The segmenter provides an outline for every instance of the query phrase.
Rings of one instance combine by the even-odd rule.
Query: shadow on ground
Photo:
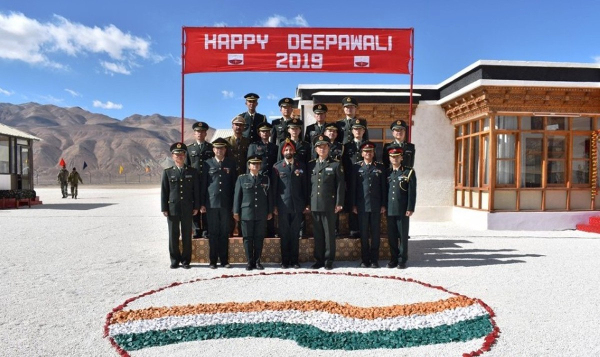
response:
[[[32,206],[31,209],[42,210],[66,210],[81,211],[90,210],[94,209],[101,208],[113,205],[115,205],[111,203],[105,204],[81,203],[62,203],[58,204],[45,204],[37,206]]]

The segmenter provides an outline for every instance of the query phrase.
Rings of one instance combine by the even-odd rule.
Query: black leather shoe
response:
[[[227,263],[226,264],[222,264],[222,267],[230,269],[228,268],[232,268],[231,264]]]
[[[370,264],[369,264],[362,262],[361,262],[359,266],[361,268],[366,268],[370,267]]]
[[[404,261],[402,264],[401,262],[398,266],[398,269],[406,269],[407,267],[406,263]]]
[[[371,268],[380,268],[379,264],[376,262],[372,263],[371,264]]]
[[[253,265],[251,264],[247,264],[247,265],[245,269],[245,270],[249,271],[253,270]]]
[[[176,264],[172,264],[170,265],[170,269],[175,269],[179,268],[179,264],[178,263]]]
[[[264,266],[259,262],[257,262],[256,265],[256,269],[259,270],[264,270]]]
[[[315,263],[311,265],[310,268],[313,269],[318,269],[322,267],[324,267],[324,265],[320,263]]]
[[[297,263],[296,263],[291,266],[295,269],[299,269],[301,266]]]
[[[396,268],[398,265],[398,263],[394,262],[391,262],[387,263],[386,267],[389,268]]]
[[[182,265],[183,269],[190,269],[191,268],[190,264],[184,264]]]
[[[289,267],[289,265],[284,263],[281,263],[281,268],[284,269],[288,269]]]
[[[325,265],[325,270],[331,270],[333,269],[333,265],[332,263],[328,263],[326,264]]]
[[[210,269],[217,269],[217,265],[215,264],[211,264],[209,265]]]

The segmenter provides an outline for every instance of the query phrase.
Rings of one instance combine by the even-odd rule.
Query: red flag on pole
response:
[[[66,166],[66,164],[63,158],[62,157],[59,163],[60,166]]]

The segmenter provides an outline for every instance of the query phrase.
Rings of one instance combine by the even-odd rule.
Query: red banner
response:
[[[410,74],[409,63],[411,59],[411,41],[412,29],[325,28],[273,28],[251,27],[242,28],[228,27],[184,27],[184,40],[183,73],[251,71],[274,72],[278,71],[297,72],[338,72],[361,73],[391,73]]]

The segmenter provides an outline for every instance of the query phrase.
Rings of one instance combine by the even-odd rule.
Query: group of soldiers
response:
[[[57,176],[57,180],[61,186],[62,198],[66,198],[69,196],[68,191],[68,186],[70,183],[71,191],[71,195],[72,199],[77,199],[78,193],[78,184],[83,182],[81,177],[74,166],[73,170],[70,172],[66,169],[66,165],[62,165]]]
[[[190,268],[192,238],[208,237],[209,241],[209,267],[216,270],[218,264],[230,269],[228,246],[230,233],[240,225],[247,262],[246,270],[262,270],[261,257],[265,235],[280,237],[282,268],[299,268],[299,239],[303,235],[305,214],[312,214],[314,241],[314,262],[311,269],[333,269],[340,212],[347,212],[350,236],[361,239],[361,267],[379,268],[380,225],[382,215],[386,215],[391,258],[387,268],[405,268],[408,257],[408,241],[409,218],[414,211],[416,196],[416,176],[413,167],[415,149],[413,144],[406,142],[407,125],[400,119],[390,125],[395,140],[384,145],[382,162],[375,161],[376,144],[368,140],[367,121],[357,117],[358,100],[346,96],[342,101],[345,118],[331,123],[327,122],[327,105],[318,103],[312,108],[317,123],[307,126],[303,136],[304,121],[293,117],[293,98],[284,98],[278,101],[282,117],[269,123],[264,115],[256,112],[259,96],[250,92],[245,96],[247,111],[232,118],[233,135],[227,138],[217,138],[211,143],[205,141],[209,124],[202,122],[193,123],[195,141],[189,145],[179,142],[172,145],[170,149],[175,165],[164,170],[161,188],[161,210],[168,221],[171,268]],[[178,248],[181,236],[182,249]]]

